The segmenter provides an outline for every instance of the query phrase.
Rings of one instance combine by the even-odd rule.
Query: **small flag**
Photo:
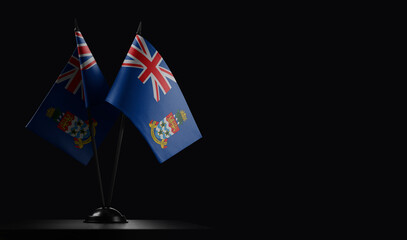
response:
[[[87,165],[93,155],[90,128],[88,119],[87,108],[91,111],[93,120],[93,126],[95,130],[95,141],[99,146],[113,125],[118,115],[118,111],[108,103],[104,101],[109,89],[107,83],[102,74],[79,29],[76,29],[75,33],[77,45],[71,57],[38,109],[26,127],[38,135],[64,151],[83,164]]]
[[[119,109],[129,118],[142,134],[148,143],[160,163],[163,162],[202,137],[190,110],[178,85],[172,73],[162,57],[158,52],[148,41],[138,34],[137,34],[130,48],[113,85],[105,100]]]

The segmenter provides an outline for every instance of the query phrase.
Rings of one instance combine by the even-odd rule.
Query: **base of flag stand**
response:
[[[96,209],[93,213],[86,218],[84,222],[87,223],[127,223],[126,217],[123,215],[117,210],[113,208],[109,207],[103,207]]]

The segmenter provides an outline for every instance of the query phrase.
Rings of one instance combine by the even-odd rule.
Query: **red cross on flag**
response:
[[[144,38],[137,34],[134,42],[133,42],[125,60],[122,65],[122,67],[128,67],[139,68],[143,69],[137,78],[144,84],[151,78],[151,83],[152,83],[154,99],[158,102],[160,99],[159,88],[165,94],[172,88],[168,79],[176,82],[175,78],[169,69],[161,66],[163,59],[159,53],[154,48],[149,48],[144,39]]]

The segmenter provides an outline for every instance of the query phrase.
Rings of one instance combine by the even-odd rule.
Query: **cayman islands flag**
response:
[[[95,133],[95,140],[97,145],[100,145],[117,118],[119,112],[112,106],[108,103],[104,101],[109,89],[108,85],[101,72],[80,31],[78,29],[75,33],[77,45],[72,55],[45,98],[26,127],[41,137],[45,139],[71,156],[86,166],[93,155],[87,110],[91,111]]]
[[[137,34],[130,48],[113,85],[105,100],[119,109],[129,118],[142,134],[146,140],[160,163],[163,162],[202,137],[191,112],[175,79],[169,68],[157,50],[145,39],[141,36]]]

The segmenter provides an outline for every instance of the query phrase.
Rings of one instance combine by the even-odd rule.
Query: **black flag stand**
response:
[[[100,168],[98,155],[97,148],[95,140],[95,130],[93,124],[93,119],[91,113],[91,109],[87,110],[89,124],[90,128],[92,147],[93,149],[96,166],[99,186],[101,195],[102,207],[98,208],[90,215],[85,219],[84,223],[127,223],[126,218],[120,212],[115,209],[110,207],[111,206],[106,206],[103,188]],[[74,32],[79,31],[77,20],[75,18],[75,27]]]
[[[102,207],[98,208],[90,215],[85,219],[84,223],[128,223],[124,215],[123,215],[117,210],[113,208],[109,206],[106,206],[105,201],[103,190],[102,181],[100,170],[99,160],[98,157],[96,144],[95,139],[95,133],[93,123],[93,119],[91,115],[89,108],[88,113],[89,122],[90,128],[91,134],[91,138],[95,159],[98,176],[98,180],[101,194],[102,202]]]
[[[121,146],[124,133],[126,116],[122,113],[121,114],[120,127],[116,149],[116,153],[115,158],[110,186],[109,199],[107,204],[107,208],[104,204],[102,208],[95,209],[97,210],[85,220],[85,222],[92,223],[127,223],[125,216],[115,209],[111,207],[114,189],[116,178],[119,159],[121,150]],[[142,24],[140,20],[140,22],[136,34],[140,34]],[[101,181],[100,184],[101,187]]]

